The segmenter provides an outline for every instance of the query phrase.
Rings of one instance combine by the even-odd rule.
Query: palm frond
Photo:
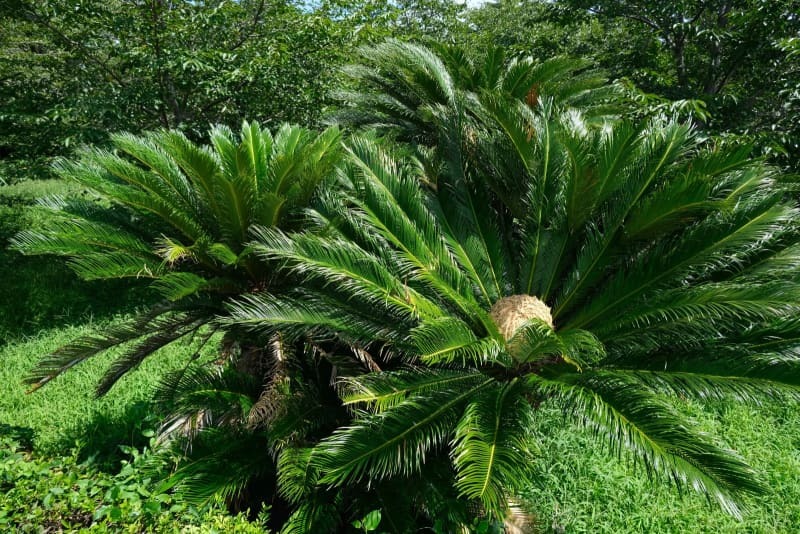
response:
[[[230,367],[220,367],[216,365],[192,365],[168,374],[161,380],[153,395],[153,400],[168,414],[162,426],[162,432],[168,434],[180,429],[191,438],[204,427],[211,425],[217,426],[226,425],[235,427],[244,420],[252,407],[261,385],[255,377],[237,372]]]
[[[335,284],[337,289],[351,298],[367,303],[387,303],[395,315],[411,317],[436,317],[442,315],[442,310],[433,302],[405,284],[386,268],[379,259],[349,242],[341,240],[326,240],[310,234],[298,234],[289,236],[277,230],[261,228],[254,231],[255,240],[252,245],[254,251],[267,260],[284,262],[285,266],[297,274],[311,280],[316,280],[326,285]]]
[[[96,390],[98,396],[105,395],[123,376],[137,367],[149,356],[161,348],[196,332],[211,321],[212,317],[183,312],[167,316],[163,315],[143,325],[146,330],[146,338],[138,342],[132,347],[124,351],[122,355],[115,358],[98,383]],[[40,362],[37,368],[37,373],[42,373],[49,366],[53,366],[53,360],[49,358]],[[54,370],[50,367],[50,377],[67,369],[63,365],[60,369]],[[74,358],[67,365],[73,365]]]
[[[406,370],[364,374],[356,377],[349,377],[342,380],[340,387],[342,400],[345,405],[360,404],[375,412],[383,412],[391,408],[413,396],[427,392],[457,386],[469,387],[481,381],[482,374],[474,372],[437,369],[415,368]]]
[[[341,520],[338,508],[335,503],[330,500],[322,498],[314,498],[307,502],[300,504],[281,529],[281,534],[305,534],[311,532],[318,532],[322,534],[338,532],[341,526]]]
[[[312,461],[315,467],[323,474],[319,482],[338,487],[348,481],[378,480],[395,475],[409,475],[417,472],[433,449],[446,443],[450,438],[464,404],[471,398],[494,382],[491,378],[468,387],[451,387],[438,389],[425,395],[412,396],[383,412],[359,417],[350,425],[337,430],[329,437],[321,441],[315,448]]]
[[[254,479],[274,476],[275,465],[268,456],[254,455],[252,451],[265,449],[267,442],[262,435],[235,432],[228,429],[208,428],[199,433],[193,440],[189,457],[158,487],[162,493],[174,488],[183,498],[192,503],[205,504],[217,495],[230,500],[239,496],[249,482]]]
[[[40,361],[25,379],[25,382],[32,385],[31,391],[37,389],[72,367],[104,351],[145,336],[149,332],[143,328],[165,310],[157,309],[142,314],[135,318],[130,319],[119,325],[115,325],[105,329],[104,334],[90,334],[82,336],[70,343],[58,349]]]
[[[795,386],[789,386],[783,383],[765,378],[756,378],[745,376],[738,376],[735,369],[729,369],[729,374],[713,374],[724,370],[715,368],[710,364],[707,373],[702,372],[699,365],[691,372],[686,372],[667,370],[654,370],[636,369],[632,370],[618,369],[613,370],[614,373],[636,381],[657,393],[661,393],[683,397],[688,396],[704,400],[721,400],[732,399],[760,406],[766,399],[785,399],[789,398],[800,399],[800,390]]]
[[[311,463],[312,453],[312,448],[287,447],[280,452],[278,459],[278,493],[289,502],[295,504],[300,504],[311,496],[316,488],[316,483],[320,474],[314,469]]]
[[[426,364],[431,365],[460,362],[465,366],[469,363],[480,365],[491,363],[496,363],[501,365],[509,363],[507,355],[497,337],[478,338],[470,328],[462,321],[454,317],[444,317],[437,320],[424,322],[412,329],[409,336],[413,350],[413,354]]]
[[[736,497],[743,493],[758,493],[764,491],[753,470],[732,451],[717,446],[701,433],[690,429],[683,417],[663,401],[634,382],[612,372],[592,372],[579,375],[561,375],[549,379],[531,378],[545,391],[551,392],[567,402],[579,422],[601,436],[615,452],[632,454],[635,460],[643,466],[649,475],[661,476],[675,484],[687,486],[714,499],[731,515],[741,517],[740,501]]]
[[[528,433],[532,423],[532,409],[524,397],[524,383],[512,381],[483,391],[470,402],[456,428],[452,455],[457,474],[456,486],[461,496],[480,500],[487,511],[496,518],[503,518],[508,508],[508,492],[525,485],[527,472],[523,467],[530,456],[529,438]]]

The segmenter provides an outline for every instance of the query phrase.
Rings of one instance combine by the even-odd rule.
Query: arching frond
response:
[[[173,372],[163,377],[154,394],[153,400],[168,414],[162,426],[163,431],[169,432],[180,429],[191,438],[204,427],[225,425],[236,427],[245,419],[259,392],[260,384],[257,377],[238,372],[231,368],[224,368],[217,365],[193,365]]]
[[[718,447],[700,432],[690,430],[688,424],[681,415],[656,396],[648,392],[636,383],[612,372],[598,372],[579,375],[564,375],[540,384],[544,390],[554,393],[567,402],[580,422],[602,437],[615,452],[632,454],[650,475],[660,476],[677,484],[688,486],[713,498],[730,514],[740,517],[741,511],[735,495],[740,492],[756,493],[763,490],[753,470],[731,451]],[[542,381],[537,377],[533,383]]]
[[[410,341],[413,348],[413,354],[425,363],[431,365],[460,362],[464,367],[470,363],[481,365],[489,363],[496,363],[500,365],[508,365],[508,355],[504,352],[502,344],[497,338],[478,338],[474,333],[465,323],[454,317],[444,317],[438,320],[423,323],[413,329],[410,333]]]
[[[531,454],[529,430],[532,423],[532,409],[524,397],[524,383],[513,381],[483,391],[470,402],[456,428],[455,441],[452,454],[457,473],[456,486],[462,496],[472,499],[479,499],[487,511],[497,518],[503,517],[508,508],[508,492],[525,485],[528,473],[524,466]]]
[[[344,379],[340,385],[342,400],[345,405],[361,404],[376,412],[382,412],[392,408],[401,402],[415,395],[447,388],[458,387],[469,387],[474,385],[482,379],[482,374],[475,372],[435,369],[414,368],[400,371],[377,373],[371,373]]]
[[[331,500],[316,498],[300,504],[284,525],[280,534],[304,534],[310,532],[318,532],[322,534],[338,532],[340,527],[341,520],[338,508]]]
[[[109,349],[127,344],[136,340],[140,341],[124,351],[112,364],[98,387],[98,395],[104,395],[120,377],[138,365],[143,359],[162,347],[182,337],[195,331],[212,318],[179,311],[171,314],[169,309],[155,308],[121,324],[108,327],[102,334],[87,334],[62,347],[40,360],[24,380],[31,385],[33,390],[37,389],[78,364]]]
[[[238,497],[252,478],[275,476],[275,464],[266,456],[251,454],[255,450],[263,450],[268,443],[262,435],[237,432],[226,429],[209,428],[201,432],[193,439],[188,461],[181,466],[161,484],[158,491],[165,492],[174,488],[187,501],[199,504],[206,503],[217,495],[228,499]]]
[[[338,429],[329,437],[321,441],[315,448],[312,461],[323,475],[319,482],[339,486],[348,481],[379,480],[394,475],[409,475],[419,471],[427,455],[450,439],[460,412],[469,399],[494,382],[491,378],[467,387],[457,387],[438,388],[426,395],[417,395],[409,397],[392,408],[382,412],[357,418],[352,425]]]

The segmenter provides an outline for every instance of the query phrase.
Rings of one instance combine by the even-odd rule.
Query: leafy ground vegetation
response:
[[[800,27],[793,0],[662,2],[505,1],[469,7],[443,0],[342,2],[14,0],[0,8],[0,70],[0,336],[0,528],[14,531],[243,532],[793,532],[799,528],[800,240],[797,178]]]
[[[0,526],[14,532],[54,532],[69,531],[92,532],[211,532],[258,533],[264,531],[258,522],[251,522],[241,515],[228,515],[219,502],[199,509],[186,504],[172,496],[158,491],[158,486],[139,468],[142,461],[141,453],[135,449],[123,449],[131,454],[131,459],[123,461],[120,471],[113,476],[98,470],[85,463],[79,463],[74,456],[44,458],[25,450],[14,438],[1,438],[0,443],[0,486],[4,489],[0,500]]]

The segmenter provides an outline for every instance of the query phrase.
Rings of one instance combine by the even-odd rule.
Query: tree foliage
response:
[[[482,46],[496,40],[508,47],[546,56],[564,53],[593,59],[610,71],[613,77],[631,79],[647,92],[674,100],[698,99],[705,102],[709,116],[699,117],[698,124],[711,133],[744,135],[756,140],[760,150],[771,155],[782,165],[796,168],[798,140],[793,118],[796,113],[793,95],[800,85],[791,51],[784,46],[787,41],[797,37],[800,28],[796,2],[791,0],[770,2],[756,0],[726,1],[670,1],[664,2],[564,0],[548,2],[522,0],[487,4],[470,14],[479,31],[465,38]]]
[[[244,114],[273,128],[286,120],[314,125],[324,108],[335,65],[346,50],[348,31],[321,14],[305,11],[289,3],[260,0],[203,2],[146,0],[136,2],[104,1],[69,2],[58,0],[39,1],[14,0],[0,11],[4,30],[3,100],[0,124],[3,133],[2,152],[5,158],[20,160],[57,155],[65,149],[88,142],[106,142],[108,132],[124,131],[141,132],[158,128],[179,128],[195,140],[204,135],[208,124],[239,125]]]

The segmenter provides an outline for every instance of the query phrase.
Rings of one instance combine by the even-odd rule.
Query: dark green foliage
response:
[[[334,119],[353,126],[363,126],[402,135],[401,139],[425,145],[433,145],[444,122],[453,117],[452,113],[481,113],[474,104],[491,98],[527,102],[532,108],[540,105],[539,95],[546,95],[564,106],[578,107],[596,116],[609,115],[621,109],[610,105],[617,103],[621,95],[614,87],[607,85],[603,73],[588,68],[587,62],[565,58],[556,58],[539,61],[529,56],[514,58],[506,54],[502,48],[494,48],[475,54],[462,47],[439,46],[440,54],[433,49],[392,40],[375,46],[364,47],[359,50],[359,64],[347,67],[344,72],[352,81],[353,90],[336,94],[344,109],[334,115]]]
[[[274,136],[247,122],[238,136],[223,126],[211,131],[209,146],[198,146],[178,131],[110,136],[115,150],[85,149],[79,162],[60,161],[58,173],[91,191],[90,196],[47,199],[45,223],[17,234],[14,246],[28,253],[63,255],[84,280],[143,279],[166,302],[52,352],[27,377],[36,389],[84,360],[122,346],[96,391],[101,395],[157,349],[187,339],[200,347],[221,337],[217,361],[188,365],[164,378],[157,400],[170,416],[162,429],[180,460],[166,484],[196,502],[222,495],[233,510],[272,505],[272,524],[288,532],[434,528],[440,531],[500,529],[500,522],[531,520],[517,513],[516,501],[540,475],[527,467],[540,439],[533,431],[544,407],[555,407],[651,476],[699,491],[738,517],[741,501],[765,488],[742,458],[696,428],[663,395],[758,402],[767,397],[796,399],[800,377],[797,357],[798,243],[792,185],[769,166],[748,159],[751,147],[707,143],[690,126],[658,117],[634,123],[619,120],[624,96],[584,61],[511,59],[499,48],[476,54],[449,47],[426,48],[394,41],[361,50],[363,64],[350,70],[352,91],[340,94],[345,109],[334,120],[379,131],[348,139],[344,163],[340,159],[338,130],[318,134],[285,125]],[[510,328],[499,317],[523,296],[536,296],[538,311]],[[633,117],[652,116],[653,110],[693,108],[695,117],[707,120],[702,103],[656,104]],[[162,124],[185,120],[162,90]],[[152,4],[153,24],[170,28],[169,12]],[[163,90],[175,76],[160,64]]]
[[[765,402],[763,406],[736,405],[726,402],[699,403],[675,398],[671,404],[697,422],[703,430],[723,437],[725,443],[741,451],[754,468],[765,475],[771,495],[750,500],[748,513],[741,522],[708,505],[702,497],[688,493],[680,495],[668,486],[649,483],[644,473],[604,452],[590,436],[566,422],[557,407],[541,408],[531,432],[540,439],[530,468],[537,473],[536,484],[523,489],[525,509],[535,514],[537,528],[544,532],[561,527],[578,532],[616,533],[633,527],[643,531],[682,531],[702,528],[728,534],[746,530],[761,534],[790,531],[800,518],[797,480],[800,472],[796,456],[800,422],[795,405],[783,399]],[[34,459],[24,485],[0,495],[1,508],[21,494],[26,503],[40,503],[59,476],[72,476],[72,456],[62,457],[80,439],[81,458],[100,450],[100,474],[94,469],[79,472],[91,479],[86,490],[99,486],[120,468],[119,460],[130,458],[119,450],[118,444],[146,446],[149,440],[140,433],[158,421],[144,417],[155,410],[144,404],[156,379],[167,370],[179,368],[191,348],[167,347],[168,358],[151,360],[99,401],[91,401],[91,391],[111,354],[86,363],[78,372],[68,373],[32,396],[26,396],[19,383],[30,365],[30,354],[41,354],[76,335],[74,328],[44,333],[26,342],[7,345],[1,349],[3,393],[0,402],[0,420],[10,422],[18,428],[8,428],[0,423],[0,433],[20,441],[33,439]],[[408,511],[408,488],[416,482],[401,481],[393,485],[383,485],[359,497],[367,502],[365,513],[378,509],[383,512],[379,532],[401,531],[411,516]],[[232,528],[220,506],[220,511],[204,523],[225,532]],[[73,491],[52,498],[53,510],[60,510]],[[444,497],[431,490],[422,504],[432,507]],[[19,474],[28,473],[27,468],[13,462],[8,468]],[[27,508],[34,517],[43,511],[33,504]],[[213,348],[208,347],[203,358],[213,358]],[[55,471],[40,468],[45,464],[57,466]],[[183,527],[193,531],[184,516]],[[447,512],[459,508],[451,502]],[[424,472],[433,473],[430,462]],[[142,473],[136,480],[151,475]],[[113,531],[121,530],[120,522]]]
[[[464,36],[464,40],[480,48],[498,43],[508,48],[546,57],[565,54],[586,58],[609,70],[612,77],[630,79],[647,92],[639,96],[654,103],[663,98],[692,104],[695,123],[710,134],[736,137],[743,136],[756,142],[758,149],[780,165],[796,170],[799,140],[796,127],[797,95],[800,79],[791,43],[800,30],[796,0],[779,0],[764,2],[757,0],[693,0],[650,2],[619,0],[561,0],[553,2],[536,0],[505,0],[495,3],[487,3],[469,14],[476,30]]]
[[[208,124],[239,125],[242,115],[260,120],[272,128],[286,121],[314,124],[324,107],[334,72],[329,66],[338,63],[350,37],[345,26],[289,3],[254,0],[231,2],[216,0],[208,2],[146,0],[134,3],[117,0],[75,2],[60,0],[34,1],[14,0],[4,3],[0,15],[4,31],[0,41],[2,87],[0,91],[0,157],[7,159],[14,179],[22,173],[13,169],[70,152],[83,143],[106,143],[110,132],[129,131],[137,133],[158,128],[179,128],[195,140],[204,135]]]

